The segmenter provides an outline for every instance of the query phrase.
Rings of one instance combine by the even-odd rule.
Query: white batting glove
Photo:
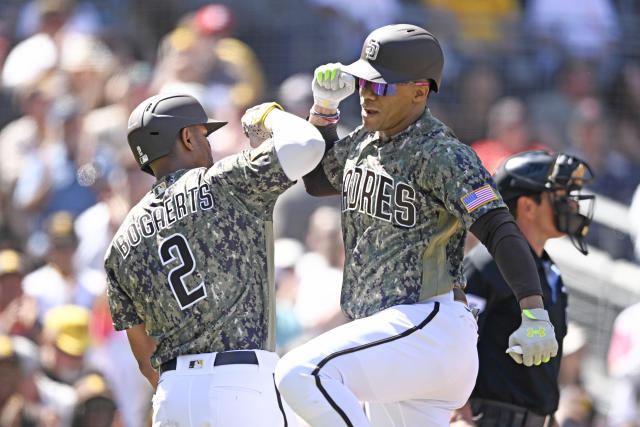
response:
[[[256,148],[265,140],[272,137],[273,133],[271,128],[265,124],[265,120],[271,111],[275,108],[282,110],[284,109],[278,104],[274,102],[267,102],[247,109],[241,119],[242,128],[245,135],[249,138],[251,147]]]
[[[354,92],[355,86],[355,78],[351,75],[341,71],[342,63],[329,63],[316,68],[314,72],[314,78],[312,84],[313,98],[316,105],[330,109],[337,109],[340,102]]]
[[[509,338],[509,347],[506,352],[518,363],[526,366],[539,365],[543,362],[545,363],[549,361],[551,357],[556,357],[558,350],[558,344],[556,339],[553,325],[550,323],[548,314],[546,310],[542,308],[526,309],[522,310],[522,321],[521,325]]]

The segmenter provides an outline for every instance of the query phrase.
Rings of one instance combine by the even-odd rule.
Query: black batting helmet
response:
[[[204,125],[207,129],[207,135],[224,126],[227,122],[210,119],[202,106],[194,97],[184,94],[160,94],[151,97],[139,104],[130,115],[128,122],[128,132],[127,136],[129,145],[141,169],[146,172],[154,175],[149,165],[152,161],[167,155],[172,151],[179,133],[183,128],[194,125]]]
[[[588,164],[576,157],[563,153],[556,154],[543,150],[536,150],[517,154],[506,159],[495,172],[494,179],[504,200],[509,201],[521,196],[526,196],[547,191],[551,194],[551,201],[555,219],[556,227],[559,231],[567,234],[576,248],[584,254],[588,253],[584,240],[593,216],[593,209],[594,195],[579,194],[583,186],[593,180],[593,174]],[[561,193],[556,192],[563,189]]]
[[[363,44],[360,59],[353,63],[342,68],[343,71],[356,77],[378,83],[399,83],[427,79],[431,81],[432,90],[437,92],[440,86],[441,79],[444,62],[443,52],[437,39],[428,31],[420,27],[409,24],[395,24],[379,28],[370,33]]]

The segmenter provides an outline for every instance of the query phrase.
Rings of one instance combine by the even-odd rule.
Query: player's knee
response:
[[[311,377],[309,370],[297,362],[294,358],[285,356],[278,363],[275,369],[275,378],[276,384],[281,394],[285,396],[291,396],[300,392]]]
[[[276,366],[275,371],[275,379],[277,387],[281,394],[287,396],[290,392],[296,388],[297,377],[298,375],[296,367],[286,363],[286,360],[280,360]]]

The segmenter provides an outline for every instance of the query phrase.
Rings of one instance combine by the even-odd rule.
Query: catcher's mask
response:
[[[542,149],[518,154],[509,158],[499,167],[494,176],[498,188],[505,201],[519,197],[544,192],[549,192],[556,227],[561,233],[566,233],[575,247],[586,256],[588,249],[584,239],[588,231],[588,227],[592,220],[595,196],[591,194],[581,194],[583,186],[593,180],[593,172],[587,163],[573,156],[564,153],[554,154]]]

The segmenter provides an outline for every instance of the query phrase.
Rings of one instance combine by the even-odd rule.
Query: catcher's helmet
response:
[[[363,44],[360,59],[353,63],[342,68],[343,71],[356,77],[378,83],[399,83],[425,79],[430,79],[433,92],[437,92],[440,86],[441,79],[444,62],[443,52],[438,41],[431,33],[420,27],[408,24],[395,24],[379,28],[370,33]]]
[[[584,254],[588,253],[584,239],[593,216],[593,204],[595,196],[582,194],[580,192],[585,184],[593,180],[593,173],[587,163],[573,156],[562,153],[556,154],[543,150],[535,150],[514,155],[505,160],[494,174],[494,179],[504,200],[509,201],[521,196],[526,196],[546,191],[550,193],[556,228],[560,231],[567,234],[576,248]]]
[[[128,132],[127,136],[129,145],[141,169],[146,172],[154,175],[149,165],[152,161],[167,155],[172,151],[179,133],[183,128],[193,125],[204,125],[207,129],[207,135],[228,123],[226,122],[209,119],[202,105],[192,96],[184,94],[160,94],[151,97],[139,104],[130,115],[128,122]]]

